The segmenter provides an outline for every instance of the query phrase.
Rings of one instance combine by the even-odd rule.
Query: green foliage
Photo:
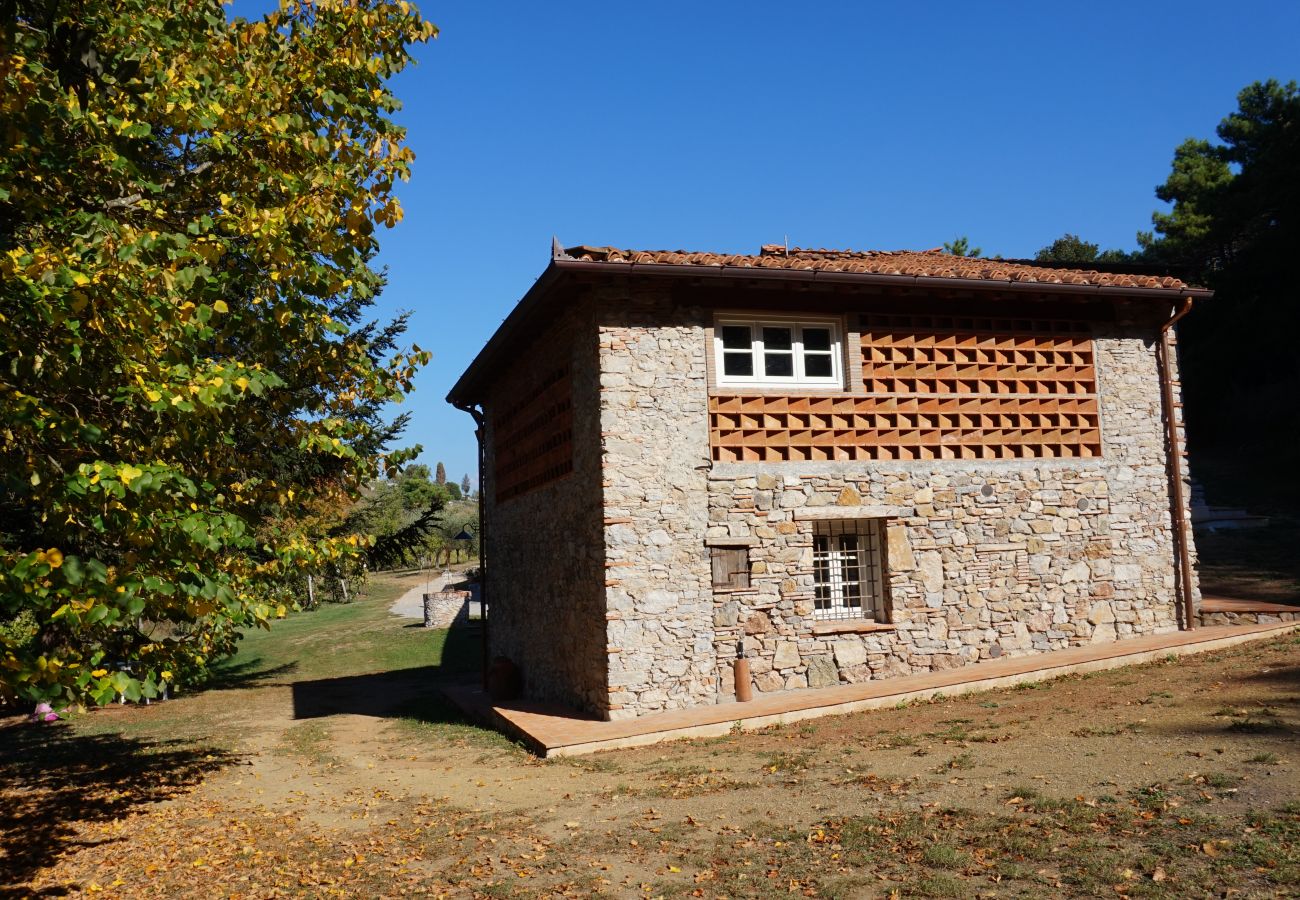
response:
[[[1149,232],[1139,233],[1139,242],[1151,256],[1187,260],[1205,252],[1213,230],[1217,199],[1233,180],[1234,176],[1220,148],[1202,139],[1187,139],[1175,150],[1171,173],[1167,181],[1155,189],[1158,199],[1175,205],[1169,213],[1157,211],[1151,216],[1156,230],[1161,236],[1158,243]]]
[[[1101,250],[1098,244],[1086,241],[1074,234],[1067,233],[1049,245],[1040,249],[1035,255],[1035,261],[1065,263],[1079,265],[1129,262],[1135,259],[1134,255],[1118,249]]]
[[[1148,259],[1176,266],[1191,279],[1216,289],[1215,299],[1200,306],[1179,328],[1188,407],[1189,431],[1193,442],[1230,446],[1271,444],[1294,457],[1300,426],[1300,366],[1292,337],[1300,327],[1300,314],[1291,259],[1300,238],[1300,91],[1295,82],[1284,84],[1271,80],[1249,85],[1238,94],[1238,108],[1219,122],[1216,142],[1191,138],[1176,148],[1170,175],[1155,193],[1173,208],[1153,215],[1155,234],[1139,235]]]
[[[399,107],[385,83],[411,60],[407,47],[436,33],[408,2],[295,2],[257,21],[229,20],[216,0],[177,4],[146,0],[20,0],[0,7],[0,375],[0,622],[35,619],[35,639],[0,630],[0,695],[79,702],[154,696],[164,684],[195,678],[213,657],[230,652],[239,628],[280,615],[283,584],[296,573],[337,568],[364,551],[365,538],[330,532],[360,487],[403,458],[382,453],[403,422],[384,423],[379,410],[401,399],[427,353],[397,348],[404,320],[381,327],[362,319],[383,281],[370,262],[376,250],[375,227],[401,221],[394,185],[408,176],[412,155],[390,115]]]
[[[394,478],[377,480],[368,487],[363,501],[339,528],[339,533],[374,535],[374,543],[368,552],[369,562],[373,568],[382,569],[418,562],[429,555],[434,545],[440,543],[440,523],[444,506],[454,499],[447,487],[430,480],[430,470],[425,464],[411,465]]]
[[[472,495],[473,491],[472,484],[469,474],[467,472],[463,477],[460,484],[461,494],[463,497],[468,498]]]
[[[1160,238],[1146,236],[1146,244],[1154,256],[1206,268],[1230,267],[1237,260],[1294,246],[1300,211],[1300,187],[1296,177],[1300,170],[1300,90],[1295,82],[1284,84],[1271,80],[1251,84],[1238,94],[1238,109],[1224,118],[1216,129],[1219,142],[1188,138],[1175,151],[1171,174],[1156,190],[1158,198],[1173,205],[1171,211],[1153,213],[1153,223]]]
[[[438,531],[441,537],[440,548],[454,555],[477,555],[480,548],[478,512],[477,503],[462,501],[451,504],[441,518]],[[471,537],[467,542],[461,536],[467,534]]]
[[[943,245],[944,252],[959,257],[977,257],[981,255],[981,248],[977,247],[971,247],[966,236],[962,235],[949,242],[945,242]]]

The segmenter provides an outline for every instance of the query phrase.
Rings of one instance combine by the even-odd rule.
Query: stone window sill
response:
[[[758,589],[753,587],[747,588],[734,588],[714,587],[712,590],[714,594],[723,595],[750,595],[759,593]]]
[[[867,633],[895,631],[895,624],[870,621],[861,621],[857,622],[840,620],[816,621],[812,630],[815,635],[846,633]]]

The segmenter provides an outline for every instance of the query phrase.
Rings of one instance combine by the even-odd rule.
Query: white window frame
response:
[[[716,319],[714,325],[714,358],[716,381],[719,386],[740,387],[809,387],[842,390],[844,386],[842,324],[838,318],[727,315]],[[765,374],[763,327],[786,328],[791,329],[793,372],[792,376],[769,376]],[[749,327],[751,336],[752,376],[727,375],[725,371],[725,356],[723,344],[723,327]],[[830,350],[831,376],[807,376],[805,370],[804,328],[828,329],[830,336]]]
[[[816,523],[814,534],[814,618],[831,620],[857,619],[885,623],[889,621],[889,603],[886,582],[885,525],[881,519],[837,520]],[[844,546],[849,540],[853,546]]]

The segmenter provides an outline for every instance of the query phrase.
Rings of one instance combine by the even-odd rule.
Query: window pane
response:
[[[821,535],[814,535],[814,569],[815,591],[815,608],[819,610],[828,610],[832,608],[832,596],[830,584],[830,572],[828,564],[828,537]]]
[[[818,618],[888,620],[888,611],[882,602],[879,524],[875,520],[857,523],[819,522],[813,536],[814,609]]]
[[[816,351],[829,351],[831,347],[830,329],[805,327],[802,331],[803,342],[805,350]]]
[[[814,353],[804,356],[804,368],[806,377],[829,378],[833,374],[831,354]]]
[[[722,339],[723,347],[727,349],[750,349],[752,341],[751,332],[749,326],[722,326]]]
[[[724,352],[724,374],[728,376],[752,376],[754,372],[753,359],[752,353],[747,350],[743,353],[729,352]]]
[[[776,377],[793,377],[793,353],[764,353],[764,371],[767,376]]]
[[[766,350],[789,351],[793,349],[791,328],[783,328],[763,327],[762,331],[764,344]]]

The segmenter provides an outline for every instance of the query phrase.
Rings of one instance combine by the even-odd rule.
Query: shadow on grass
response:
[[[280,677],[293,674],[298,668],[297,661],[259,669],[263,662],[259,659],[255,658],[244,662],[224,664],[218,667],[206,683],[202,685],[204,690],[230,690],[262,685]]]
[[[1300,665],[1283,665],[1281,666],[1272,666],[1243,677],[1247,681],[1271,683],[1284,688],[1295,688],[1300,687]],[[1293,694],[1289,699],[1295,703],[1295,698]]]
[[[161,801],[191,790],[209,773],[232,763],[235,757],[227,752],[179,741],[147,742],[117,735],[80,735],[65,725],[19,725],[0,729],[0,898],[65,895],[73,888],[53,887],[35,893],[28,885],[33,877],[65,854],[98,841],[83,835],[83,826],[114,821],[140,806]]]
[[[412,720],[432,724],[461,724],[466,721],[462,714],[441,697],[440,686],[476,679],[481,671],[481,632],[476,625],[450,628],[443,645],[440,664],[375,673],[293,682],[292,687],[294,718],[300,720],[343,714]]]

